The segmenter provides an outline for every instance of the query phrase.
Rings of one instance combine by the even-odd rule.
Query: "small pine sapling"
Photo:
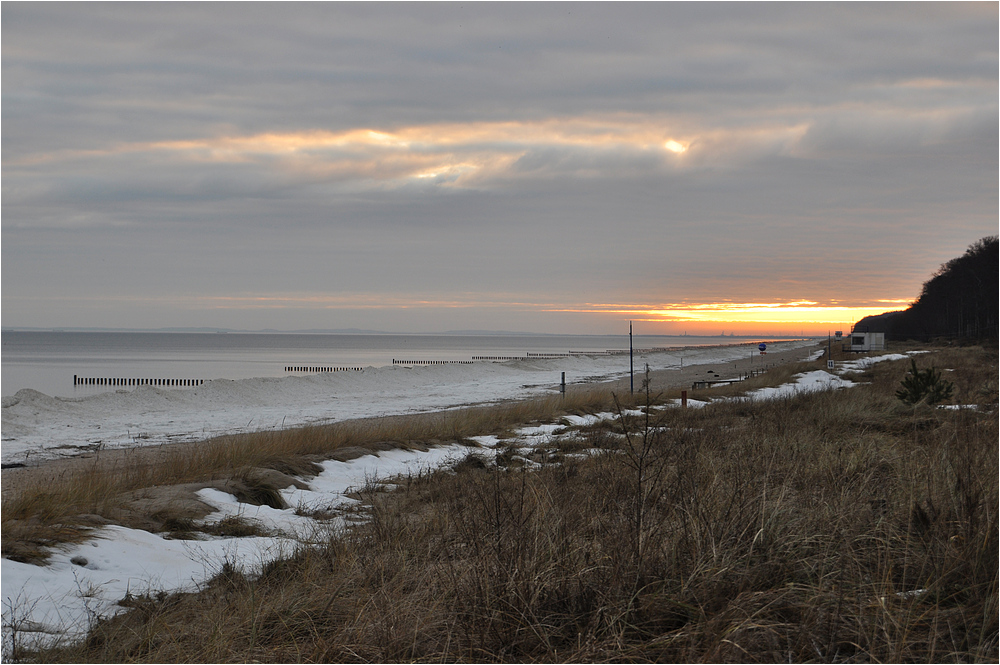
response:
[[[905,403],[912,405],[924,402],[930,405],[945,401],[951,397],[954,387],[953,383],[941,379],[941,373],[932,367],[922,370],[917,368],[915,361],[911,357],[911,368],[908,376],[901,381],[901,388],[896,391],[896,396]]]

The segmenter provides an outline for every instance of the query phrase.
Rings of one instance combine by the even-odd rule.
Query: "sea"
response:
[[[5,466],[106,448],[197,440],[220,434],[450,408],[520,398],[557,391],[564,375],[567,385],[626,377],[630,370],[630,335],[256,333],[222,332],[91,332],[2,330],[0,391],[3,397],[0,453]],[[752,356],[761,340],[730,337],[661,336],[637,335],[632,338],[632,366],[638,371],[726,361]],[[767,340],[774,350],[812,344],[812,340]]]

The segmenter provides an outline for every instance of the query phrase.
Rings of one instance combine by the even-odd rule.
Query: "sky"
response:
[[[593,334],[638,333],[659,334],[822,334],[844,328],[868,314],[905,308],[936,269],[998,226],[998,4],[463,3],[182,3],[2,3],[2,235],[2,327],[221,327],[250,330],[367,329],[402,332],[490,330]]]

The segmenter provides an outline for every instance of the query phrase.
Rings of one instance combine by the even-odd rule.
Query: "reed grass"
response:
[[[364,490],[371,520],[255,572],[226,569],[198,593],[127,599],[132,610],[96,624],[85,643],[23,655],[47,662],[228,662],[232,661],[695,662],[996,662],[998,655],[997,349],[964,348],[919,356],[918,365],[950,369],[946,376],[977,409],[948,410],[906,406],[892,396],[909,363],[880,362],[863,373],[864,386],[766,401],[722,400],[701,409],[646,409],[650,417],[621,417],[616,437],[599,427],[580,429],[581,444],[607,452],[530,470],[492,465],[488,455],[434,474],[400,479],[394,491]],[[477,413],[458,424],[446,415],[429,416],[392,440],[467,436],[482,426],[501,431],[522,419],[544,418],[541,406],[519,405],[511,412]],[[601,399],[576,408],[609,408]]]
[[[346,450],[355,455],[387,447],[423,446],[466,440],[469,436],[502,432],[517,424],[556,419],[563,414],[592,412],[610,406],[610,396],[597,390],[579,389],[569,391],[567,395],[422,414],[361,419],[333,424],[227,435],[195,444],[125,451],[105,451],[54,478],[43,478],[4,498],[2,509],[3,555],[23,561],[37,561],[47,557],[47,548],[62,542],[74,542],[86,537],[91,526],[109,521],[128,524],[131,520],[123,509],[137,492],[149,488],[233,479],[235,493],[245,495],[274,493],[276,488],[250,482],[253,469],[271,469],[293,476],[307,476],[319,472],[315,461]],[[270,503],[268,498],[252,503]]]

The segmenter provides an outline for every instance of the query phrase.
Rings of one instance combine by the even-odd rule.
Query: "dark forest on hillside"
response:
[[[927,341],[937,338],[964,340],[978,340],[996,337],[998,328],[998,277],[1000,266],[997,236],[988,236],[971,245],[963,255],[947,262],[924,284],[919,298],[908,309],[864,318],[855,325],[854,330],[860,332],[885,332],[888,338],[896,340],[911,339]]]

